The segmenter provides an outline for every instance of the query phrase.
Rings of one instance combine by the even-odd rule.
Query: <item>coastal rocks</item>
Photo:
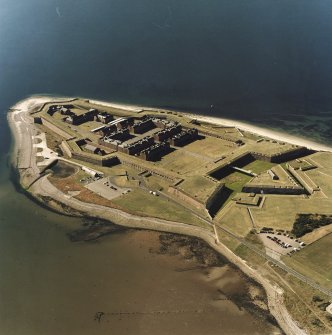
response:
[[[93,219],[93,218],[89,219],[87,218],[83,228],[73,231],[67,234],[68,238],[73,242],[78,242],[83,241],[87,242],[96,240],[103,236],[108,235],[114,233],[118,233],[126,231],[127,229],[113,224],[104,220]]]
[[[226,259],[212,249],[205,243],[200,239],[182,235],[172,234],[161,234],[159,238],[160,242],[160,248],[159,252],[174,255],[180,255],[186,259],[193,260],[197,262],[201,265],[208,267],[213,266],[222,266],[226,264]]]
[[[51,209],[58,213],[67,215],[72,216],[83,216],[83,213],[74,209],[71,207],[48,196],[39,195],[34,198],[38,200],[39,200],[40,203],[45,205],[47,209]]]
[[[150,252],[179,256],[190,261],[190,266],[182,269],[176,269],[177,272],[200,270],[204,270],[203,275],[206,280],[211,281],[218,287],[214,301],[230,300],[237,306],[239,310],[246,310],[259,319],[264,320],[278,328],[278,323],[269,311],[267,297],[263,287],[259,284],[241,272],[237,267],[230,263],[222,256],[209,247],[204,241],[198,238],[175,234],[162,233],[159,237],[160,245],[158,250],[154,250],[150,249]]]

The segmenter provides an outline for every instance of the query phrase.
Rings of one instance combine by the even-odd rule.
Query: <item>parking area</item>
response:
[[[118,197],[131,191],[131,190],[132,189],[119,187],[111,182],[109,177],[105,177],[105,178],[100,179],[86,185],[85,187],[95,193],[106,199],[111,200]]]
[[[288,234],[284,233],[276,232],[278,233],[270,232],[260,232],[259,235],[269,255],[274,258],[280,257],[282,255],[290,255],[301,250],[305,245],[301,240],[294,237]]]

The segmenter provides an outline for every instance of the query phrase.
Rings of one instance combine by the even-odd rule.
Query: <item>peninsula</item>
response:
[[[178,233],[199,237],[262,285],[266,291],[270,311],[286,334],[309,334],[328,333],[332,331],[332,271],[332,262],[328,251],[332,241],[332,149],[326,146],[233,121],[201,116],[163,109],[124,105],[79,98],[59,98],[40,96],[23,100],[10,109],[8,120],[15,139],[13,162],[19,173],[21,186],[37,199],[58,210],[70,214],[77,213],[108,220],[118,225]],[[100,227],[90,233],[86,238],[97,238],[106,232]]]

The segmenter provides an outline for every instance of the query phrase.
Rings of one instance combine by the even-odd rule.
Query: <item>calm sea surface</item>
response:
[[[151,238],[146,239],[143,247],[136,241],[145,236],[133,232],[112,236],[96,244],[78,245],[70,243],[65,233],[81,224],[79,220],[63,217],[40,208],[15,190],[10,182],[7,161],[11,140],[6,121],[6,110],[18,100],[32,94],[75,95],[129,103],[169,107],[209,115],[239,119],[287,131],[301,136],[305,134],[321,142],[332,143],[332,2],[328,0],[235,0],[142,0],[138,1],[130,0],[0,0],[0,334],[109,334],[111,329],[93,320],[94,313],[101,310],[111,311],[163,309],[157,302],[164,301],[169,294],[167,287],[176,291],[181,299],[198,306],[202,295],[208,305],[211,292],[217,288],[198,275],[174,274],[174,262],[182,262],[162,256],[152,256],[148,251]],[[134,321],[109,319],[114,334],[155,334],[160,324],[167,333],[174,333],[173,324],[184,334],[207,325],[192,318],[188,321],[182,314],[174,321],[155,319],[146,316]],[[244,331],[224,321],[240,317],[248,333],[262,332],[262,328],[254,326],[256,321],[247,313],[238,311],[231,305],[215,306],[208,318],[204,316],[211,328],[207,334],[216,334],[221,325],[217,321],[224,312],[223,327],[234,334]],[[153,298],[141,293],[155,294]]]

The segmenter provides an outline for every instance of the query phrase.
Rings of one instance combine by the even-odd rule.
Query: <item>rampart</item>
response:
[[[60,147],[63,153],[64,154],[71,158],[86,162],[100,166],[104,166],[108,167],[116,165],[120,163],[119,160],[117,156],[106,156],[102,157],[98,155],[95,155],[91,154],[81,151],[81,152],[73,150],[66,141],[62,141]],[[76,144],[78,148],[79,148],[77,144]]]
[[[228,175],[233,172],[233,166],[240,167],[240,168],[254,161],[255,160],[253,156],[252,156],[250,152],[246,153],[244,153],[240,155],[235,157],[231,160],[226,162],[214,169],[209,172],[208,174],[212,177],[218,180],[225,178]]]
[[[31,114],[31,115],[39,112],[43,110],[47,104],[48,105],[56,104],[58,105],[70,103],[75,101],[82,100],[78,98],[71,98],[71,99],[55,101],[49,101],[44,103],[37,109],[29,113]],[[85,99],[84,101],[86,101]]]
[[[255,152],[247,152],[235,157],[231,160],[226,162],[210,171],[208,175],[218,180],[223,179],[233,171],[232,166],[235,166],[240,168],[256,160],[265,161],[275,163],[280,163],[308,155],[315,151],[309,149],[305,147],[296,147],[283,152],[271,155]]]
[[[197,199],[190,194],[174,185],[176,185],[180,184],[178,183],[170,186],[169,185],[168,191],[169,193],[191,205],[201,210],[208,211],[214,204],[220,194],[223,190],[224,186],[224,184],[218,184],[215,189],[209,196],[206,200],[207,201],[202,201],[198,199]]]
[[[113,166],[119,164],[119,158],[118,160],[117,156],[103,157],[96,155],[85,153],[84,152],[80,153],[73,151],[72,152],[72,158],[75,159],[83,161],[100,166],[104,166],[108,167]]]
[[[155,176],[160,177],[164,179],[173,183],[174,182],[178,179],[170,175],[168,175],[156,169],[154,169],[148,168],[140,163],[141,162],[135,163],[122,157],[118,157],[119,160],[123,165],[131,167],[138,171],[142,172],[146,171],[150,173]]]
[[[297,195],[306,194],[306,192],[304,188],[300,186],[295,185],[293,186],[282,186],[262,185],[258,185],[250,184],[252,185],[247,185],[243,187],[242,192],[246,193],[265,194],[274,194],[293,195]]]
[[[205,207],[209,210],[214,204],[218,197],[222,192],[224,188],[224,184],[221,184],[221,182],[211,194],[206,201]]]
[[[72,154],[71,149],[66,141],[62,141],[60,147],[61,151],[62,149],[63,154],[64,154],[71,158],[72,156]]]
[[[280,153],[278,153],[271,155],[255,152],[250,152],[251,155],[257,160],[265,161],[273,163],[281,163],[301,157],[314,153],[315,151],[309,149],[305,147],[295,147]]]
[[[66,139],[66,140],[73,139],[74,137],[57,126],[44,118],[45,117],[41,117],[42,123],[44,125],[52,131],[62,137]]]
[[[208,136],[222,139],[232,143],[235,145],[237,140],[236,140],[233,138],[225,136],[226,135],[218,134],[214,133],[207,130],[202,129],[198,129],[199,133],[200,134],[204,135],[208,135]]]
[[[305,177],[301,176],[290,164],[287,164],[286,166],[288,170],[297,181],[304,187],[306,191],[310,194],[314,193],[314,191],[319,191],[320,189],[318,186],[313,183],[310,179],[306,180],[305,181]]]
[[[204,203],[194,198],[182,189],[179,189],[173,186],[169,186],[168,191],[171,194],[183,201],[191,205],[196,208],[201,210],[206,211],[206,207]]]

